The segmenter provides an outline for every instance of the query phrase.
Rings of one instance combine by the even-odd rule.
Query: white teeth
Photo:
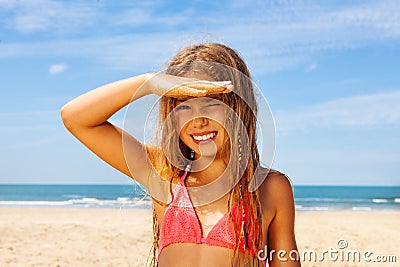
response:
[[[205,135],[200,136],[192,135],[194,139],[198,141],[202,141],[207,140],[214,137],[216,135],[215,131],[214,133],[212,133]]]

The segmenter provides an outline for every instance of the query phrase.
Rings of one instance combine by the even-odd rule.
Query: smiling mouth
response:
[[[216,131],[213,132],[198,134],[191,135],[192,138],[195,143],[200,144],[207,143],[213,141],[216,137],[218,132]]]

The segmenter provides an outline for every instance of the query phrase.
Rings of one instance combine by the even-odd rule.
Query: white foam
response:
[[[372,202],[377,203],[385,203],[390,202],[386,199],[373,199]]]
[[[16,205],[17,206],[63,206],[72,204],[68,201],[0,201],[0,205],[12,206]]]
[[[138,199],[122,198],[105,200],[104,199],[90,198],[73,199],[62,201],[0,201],[0,206],[40,206],[44,207],[48,206],[83,207],[113,207],[120,208],[118,207],[137,208],[149,208],[151,205],[151,200],[147,199]]]
[[[373,209],[370,207],[352,207],[352,210],[355,211],[370,211]]]
[[[362,198],[326,198],[322,197],[320,198],[296,198],[296,201],[307,202],[336,202],[350,202],[348,203],[357,202],[364,202],[368,201],[368,199]]]
[[[319,206],[311,206],[307,207],[301,206],[297,208],[297,210],[302,211],[328,211],[329,209],[329,207]]]

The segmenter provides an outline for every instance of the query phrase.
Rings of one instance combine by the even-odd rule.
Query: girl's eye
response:
[[[186,105],[180,105],[176,107],[176,110],[179,110],[177,111],[181,110],[185,110],[190,109],[190,107]]]
[[[216,104],[212,104],[208,105],[208,107],[219,106],[221,106],[221,104],[217,103]]]

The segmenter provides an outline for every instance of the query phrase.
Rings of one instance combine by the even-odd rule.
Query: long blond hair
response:
[[[228,170],[230,174],[243,174],[237,179],[232,179],[227,206],[230,219],[234,221],[231,210],[238,199],[252,215],[246,221],[246,229],[253,229],[251,234],[252,240],[247,240],[255,250],[262,247],[262,219],[258,193],[258,190],[250,193],[247,189],[252,180],[259,162],[259,154],[256,142],[256,127],[257,105],[249,69],[238,53],[234,50],[222,44],[212,43],[192,45],[182,50],[174,57],[170,61],[167,67],[166,74],[178,76],[189,76],[197,72],[207,75],[216,81],[232,81],[235,91],[220,95],[220,101],[227,105],[236,114],[228,114],[225,128],[232,134],[230,140],[226,140],[223,149],[228,150],[231,161],[236,162]],[[174,125],[174,121],[170,119],[170,114],[176,106],[176,99],[163,96],[160,103],[159,118],[161,134],[160,142],[164,155],[166,168],[170,170],[171,175],[170,180],[171,184],[182,175],[183,170],[189,156],[190,150],[180,139]],[[152,253],[151,266],[157,266],[157,261],[159,237],[159,225],[154,210],[153,212],[153,233],[154,237]],[[233,266],[239,251],[239,237],[240,227],[238,221],[234,222],[236,237],[236,246],[234,250],[234,255],[231,261]],[[257,266],[261,263],[256,259],[247,257],[247,264],[253,261],[252,266]],[[179,163],[178,167],[170,162],[167,158]],[[242,261],[239,266],[245,266]],[[237,221],[239,216],[235,216]]]

